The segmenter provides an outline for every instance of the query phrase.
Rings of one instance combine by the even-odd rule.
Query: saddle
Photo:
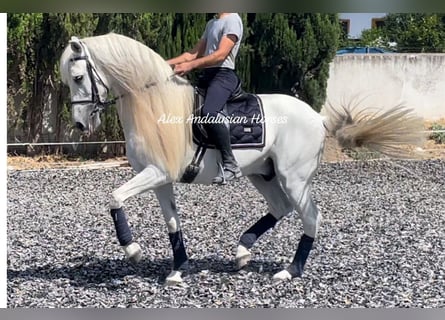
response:
[[[222,121],[229,127],[232,149],[245,148],[260,148],[264,147],[265,136],[264,115],[263,107],[260,99],[257,95],[244,92],[239,83],[236,89],[225,105],[220,113]],[[209,119],[202,115],[202,108],[205,96],[205,90],[201,88],[195,88],[195,102],[192,127],[194,142],[198,145],[202,145],[203,147],[213,149],[215,146],[208,137],[204,125]]]
[[[265,136],[266,132],[264,112],[262,102],[258,95],[245,92],[239,83],[231,97],[230,97],[220,113],[222,121],[229,127],[232,149],[249,148],[263,148],[265,144]],[[195,87],[195,98],[194,111],[192,121],[193,140],[197,147],[194,157],[181,178],[181,182],[191,183],[199,172],[199,165],[207,149],[214,149],[215,145],[210,140],[205,129],[205,123],[210,120],[204,115],[202,115],[202,108],[206,92],[205,89]]]

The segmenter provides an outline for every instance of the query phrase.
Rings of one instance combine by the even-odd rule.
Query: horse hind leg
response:
[[[300,240],[293,259],[288,267],[274,275],[273,279],[277,281],[282,280],[286,280],[302,276],[306,262],[313,245],[314,240],[316,237],[321,219],[321,215],[316,205],[313,200],[311,193],[311,183],[317,166],[310,166],[314,163],[308,163],[308,164],[290,172],[286,175],[281,176],[282,183],[289,198],[293,203],[297,212],[298,212],[302,221],[304,233]]]
[[[287,268],[275,274],[272,278],[276,281],[283,280],[289,280],[293,278],[302,276],[306,262],[312,248],[314,240],[316,237],[318,227],[321,217],[312,199],[308,199],[308,204],[305,208],[305,210],[301,210],[297,209],[300,213],[303,224],[304,233],[301,237],[293,259]]]
[[[251,259],[251,254],[250,250],[258,239],[266,232],[274,227],[279,220],[293,210],[293,208],[286,195],[283,191],[276,177],[270,180],[266,180],[262,175],[255,175],[248,177],[251,182],[264,197],[268,203],[269,213],[262,217],[247,230],[242,235],[240,238],[235,258],[236,259],[237,267],[240,269],[247,265]]]

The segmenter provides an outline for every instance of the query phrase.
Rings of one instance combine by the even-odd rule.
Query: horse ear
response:
[[[73,36],[69,42],[72,50],[77,53],[81,53],[82,49],[82,47],[79,39],[78,38]]]

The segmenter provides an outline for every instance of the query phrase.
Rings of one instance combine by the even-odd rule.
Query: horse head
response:
[[[77,128],[85,133],[90,134],[98,128],[101,122],[100,118],[100,114],[103,109],[112,102],[108,101],[109,89],[105,76],[97,69],[90,53],[88,49],[82,41],[76,37],[72,37],[61,59],[60,68],[63,83],[69,85],[72,109],[72,119]]]

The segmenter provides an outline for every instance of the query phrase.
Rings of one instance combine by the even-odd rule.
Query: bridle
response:
[[[94,106],[93,110],[90,115],[92,117],[97,113],[101,113],[108,107],[116,103],[117,100],[123,96],[113,97],[110,99],[102,98],[99,93],[98,84],[105,88],[108,98],[110,90],[103,80],[95,67],[88,54],[83,55],[71,58],[70,61],[73,62],[81,60],[85,60],[88,74],[91,84],[91,98],[82,100],[71,100],[71,105],[78,104],[93,104]],[[79,42],[85,52],[88,52],[86,48],[82,42]]]

